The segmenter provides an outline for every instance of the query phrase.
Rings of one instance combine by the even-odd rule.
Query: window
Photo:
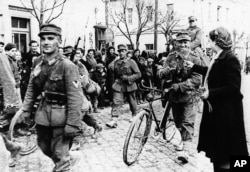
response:
[[[226,8],[226,21],[229,21],[229,10],[230,12],[229,8]]]
[[[28,19],[19,18],[13,17],[12,18],[12,27],[15,28],[21,28],[25,29],[28,28]]]
[[[212,3],[208,3],[208,19],[211,19],[211,9]]]
[[[131,24],[133,23],[132,16],[133,18],[133,8],[128,8],[128,23]]]
[[[20,53],[26,53],[27,51],[28,43],[30,38],[30,34],[29,19],[13,17],[11,18],[12,34],[12,41],[15,45],[16,44],[18,50],[22,52]]]
[[[128,51],[129,50],[133,50],[133,46],[131,44],[127,44]]]
[[[153,10],[152,6],[148,6],[146,7],[147,9],[147,14],[148,20],[149,22],[153,21]]]
[[[154,44],[145,44],[146,48],[146,50],[154,50]]]
[[[218,6],[217,9],[217,21],[220,21],[220,14],[221,6]]]
[[[174,15],[173,17],[174,9],[173,10],[174,6],[173,4],[167,4],[167,15],[171,17],[168,19],[173,20],[173,19]]]

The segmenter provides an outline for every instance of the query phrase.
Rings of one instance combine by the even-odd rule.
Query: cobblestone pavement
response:
[[[195,155],[190,158],[190,163],[184,165],[180,165],[175,161],[176,157],[176,153],[173,146],[165,141],[160,137],[154,137],[152,132],[137,162],[130,166],[125,165],[122,158],[122,154],[123,146],[127,131],[130,124],[129,119],[131,116],[127,104],[122,107],[117,129],[110,129],[105,126],[105,124],[110,118],[110,107],[100,111],[102,113],[94,114],[98,121],[103,127],[103,131],[97,140],[92,137],[93,129],[87,127],[81,142],[81,150],[79,151],[82,155],[82,159],[80,161],[72,170],[74,172],[130,172],[162,172],[160,171],[169,172],[212,172],[212,165],[204,155],[204,153],[195,153]],[[39,149],[33,153],[27,156],[20,157],[17,165],[9,171],[13,172],[51,172],[53,168],[53,164],[51,160],[44,155]],[[195,128],[195,138],[193,144],[194,150],[197,144],[198,132],[201,115],[198,113]],[[157,111],[158,116],[162,113],[163,109],[161,107],[160,102],[156,102],[154,107]],[[250,118],[246,119],[246,124],[250,124]],[[250,137],[249,127],[247,128],[248,138]],[[250,76],[246,76],[248,77],[247,83],[250,84]],[[246,94],[246,90],[244,86],[243,93]]]
[[[203,154],[195,154],[195,156],[191,158],[191,162],[185,165],[180,165],[175,162],[176,156],[173,145],[165,141],[160,137],[154,137],[152,132],[139,158],[138,162],[130,166],[125,165],[122,158],[122,154],[123,146],[127,131],[130,124],[129,119],[131,117],[127,105],[125,105],[121,110],[121,115],[118,124],[118,128],[114,129],[110,129],[105,126],[105,124],[110,118],[110,108],[106,108],[97,114],[93,114],[97,118],[99,123],[103,126],[103,130],[100,136],[96,139],[92,137],[93,129],[87,127],[81,142],[81,148],[80,152],[82,155],[82,160],[71,170],[74,172],[80,172],[84,171],[89,172],[102,172],[106,171],[113,172],[152,172],[161,171],[170,172],[174,171],[179,172],[200,172],[202,171],[207,172],[211,171],[212,167],[207,158],[205,158]],[[51,172],[53,168],[53,162],[48,158],[39,150],[27,156],[21,156],[15,168],[11,168],[11,172]],[[155,109],[157,109],[157,115],[161,114],[162,110],[160,102],[156,102]],[[195,136],[194,147],[197,142],[197,136],[198,132],[196,130]]]

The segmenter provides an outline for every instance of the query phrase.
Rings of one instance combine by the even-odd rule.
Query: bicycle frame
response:
[[[162,94],[171,90],[171,88],[169,89],[164,90],[164,91],[154,88],[148,87],[144,85],[144,81],[142,80],[141,84],[143,88],[142,89],[139,85],[139,89],[145,91],[149,91],[153,92],[153,98],[151,100],[147,100],[149,104],[149,109],[145,108],[145,110],[146,110],[153,115],[153,118],[156,124],[156,128],[155,130],[156,132],[160,132],[163,133],[164,127],[167,121],[168,115],[165,113],[168,112],[170,110],[171,106],[169,101],[167,101],[167,102],[164,109],[164,114],[160,122],[161,123],[159,123],[153,108],[153,102],[157,100],[162,99],[162,96],[158,98],[154,98],[154,92],[156,91],[161,93]]]

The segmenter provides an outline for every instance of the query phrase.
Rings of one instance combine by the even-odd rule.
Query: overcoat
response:
[[[209,95],[208,99],[204,103],[203,114],[200,126],[200,130],[198,146],[198,152],[203,151],[207,154],[205,155],[210,158],[212,162],[229,162],[231,156],[236,155],[248,155],[246,140],[245,130],[244,125],[243,110],[242,99],[243,97],[240,91],[241,85],[241,67],[239,61],[231,50],[223,50],[219,56],[215,61],[212,67],[208,76],[207,82],[209,91]],[[207,71],[208,67],[198,66],[200,65],[194,65],[192,69],[194,71],[205,75]],[[209,111],[208,105],[208,101],[212,107],[212,111]]]

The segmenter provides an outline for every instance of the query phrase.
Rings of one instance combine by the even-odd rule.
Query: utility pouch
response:
[[[64,105],[60,106],[62,105],[53,104],[55,105],[51,105],[51,126],[65,126],[66,124],[67,117],[66,106]]]

